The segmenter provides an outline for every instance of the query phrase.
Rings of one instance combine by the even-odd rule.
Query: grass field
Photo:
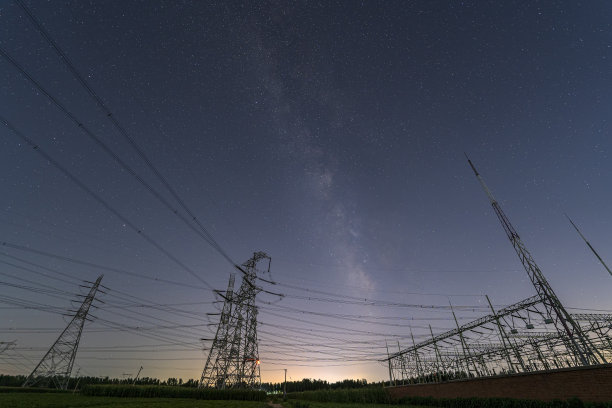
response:
[[[36,393],[6,393],[0,395],[0,407],[5,408],[74,408],[78,407],[117,408],[263,408],[267,406],[265,402],[235,401],[219,401],[172,398],[127,398],[105,397],[96,397],[82,396],[77,394],[51,393],[44,394]]]
[[[326,402],[300,401],[301,400],[289,400],[282,403],[284,407],[289,408],[418,408],[417,406],[409,405],[382,404],[366,403],[348,403]]]

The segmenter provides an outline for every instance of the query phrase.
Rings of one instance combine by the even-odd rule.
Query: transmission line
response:
[[[115,128],[124,138],[136,152],[146,165],[155,175],[189,216],[193,222],[197,224],[203,234],[202,237],[224,258],[233,266],[244,272],[229,256],[225,250],[223,249],[190,209],[167,180],[154,165],[137,143],[128,133],[101,99],[80,73],[67,55],[50,35],[25,4],[20,0],[15,0],[18,5],[22,8],[32,23],[65,63],[73,75],[93,99],[106,116],[112,123]],[[178,215],[177,211],[173,208],[173,212]]]
[[[41,289],[29,286],[17,285],[0,282],[0,285],[3,285],[17,287],[21,289],[28,290],[38,293],[41,293],[64,300],[64,296],[57,296],[53,293],[67,294],[71,294],[48,285],[42,285],[44,289]],[[179,313],[175,310],[169,309],[165,309],[162,307],[156,307],[153,305],[149,305],[153,308],[185,318],[189,318],[201,321],[201,316],[191,312],[188,312],[192,315],[185,315],[185,313]],[[157,321],[174,324],[175,322],[170,320],[159,318],[159,317],[137,311],[127,310],[127,312],[138,315],[151,318]],[[138,321],[149,323],[149,321],[126,315],[122,313],[115,313],[116,315],[132,319]],[[107,302],[101,310],[108,310],[114,307],[112,305]],[[201,333],[185,332],[184,333],[195,337],[199,337]],[[207,324],[201,324],[197,325],[191,325],[191,327],[204,327],[209,325]],[[114,306],[124,310],[127,304],[125,304]],[[13,304],[24,304],[22,303],[15,303],[15,298],[10,298],[9,301]],[[176,324],[173,326],[165,327],[176,329],[182,327]],[[23,305],[27,308],[31,308],[31,305]],[[144,330],[141,326],[138,330]],[[182,330],[178,330],[179,332],[183,332]],[[157,327],[158,330],[161,327]]]
[[[106,296],[114,297],[127,303],[122,303],[115,306],[107,302],[107,303],[103,309],[133,307],[146,307],[161,311],[178,316],[201,320],[201,314],[191,311],[164,305],[117,290],[104,287],[104,288],[109,290]],[[35,266],[40,267],[52,272],[61,274],[61,272],[30,262],[30,264]],[[21,268],[31,273],[40,274],[39,272],[26,268]],[[139,304],[134,302],[134,300],[139,300],[148,304]],[[195,302],[198,304],[210,304],[214,302]],[[57,278],[62,282],[73,283],[69,281]],[[12,257],[18,260],[23,261],[20,257]],[[51,278],[53,277],[46,274],[41,275]],[[15,267],[20,267],[17,265],[6,263]],[[124,296],[113,293],[114,292],[122,293]],[[149,317],[153,317],[155,316],[147,315]],[[44,286],[50,287],[48,284]],[[31,283],[33,281],[27,281]],[[52,288],[56,290],[60,289]]]
[[[11,248],[44,256],[76,264],[90,267],[116,273],[153,281],[195,289],[210,289],[212,288],[209,284],[206,288],[160,278],[156,278],[125,270],[106,266],[65,256],[54,254],[44,251],[5,241],[0,242],[0,246]]]
[[[48,161],[68,178],[76,184],[83,190],[101,204],[109,211],[116,216],[134,231],[184,270],[201,282],[210,289],[213,290],[213,287],[207,282],[154,240],[140,228],[119,212],[100,196],[82,182],[64,167],[45,152],[34,142],[18,130],[0,115],[0,120],[16,135],[20,138],[40,155]],[[0,53],[4,52],[0,47]]]

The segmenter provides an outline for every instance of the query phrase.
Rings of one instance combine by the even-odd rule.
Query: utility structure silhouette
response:
[[[258,263],[267,261],[267,270],[269,274],[271,259],[265,252],[255,252],[252,258],[245,262],[239,269],[243,274],[240,289],[235,293],[233,289],[235,276],[231,274],[225,295],[217,292],[224,300],[219,322],[202,374],[199,387],[224,389],[233,388],[254,388],[260,385],[260,363],[258,351],[257,320],[258,310],[255,304],[256,295],[263,290],[256,284]]]
[[[553,323],[557,331],[567,342],[567,348],[573,352],[579,365],[585,365],[598,364],[602,357],[580,326],[567,311],[562,304],[514,228],[471,161],[466,155],[469,164],[489,199],[492,207],[531,281],[543,303],[548,315],[548,323]]]
[[[23,387],[30,386],[41,386],[46,387],[53,386],[60,389],[66,390],[68,385],[83,329],[85,321],[88,320],[88,313],[100,285],[103,275],[100,275],[92,285],[81,305],[69,323],[38,364],[24,382]]]
[[[530,279],[536,291],[536,295],[495,311],[487,295],[487,300],[491,313],[469,322],[460,325],[451,304],[451,312],[457,328],[435,335],[430,327],[431,338],[426,339],[400,350],[384,359],[389,365],[390,383],[408,380],[412,382],[439,382],[447,380],[567,368],[607,363],[612,355],[612,314],[569,314],[546,279],[514,228],[468,157],[469,164],[488,197],[496,215]]]
[[[567,214],[565,214],[568,220],[577,232],[599,261],[604,267],[611,276],[612,276],[612,271],[607,265],[597,252],[590,243],[584,236],[580,230]]]

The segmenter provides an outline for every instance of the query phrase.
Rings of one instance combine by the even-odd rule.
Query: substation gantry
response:
[[[511,373],[518,373],[602,364],[612,361],[612,314],[570,314],[562,304],[505,214],[469,158],[468,162],[490,201],[492,207],[536,291],[536,295],[496,311],[487,296],[491,313],[485,316],[460,326],[454,314],[456,325],[455,329],[436,335],[431,332],[431,338],[418,343],[412,342],[412,346],[404,348],[382,360],[388,364],[391,384],[435,382],[464,378],[472,378]]]

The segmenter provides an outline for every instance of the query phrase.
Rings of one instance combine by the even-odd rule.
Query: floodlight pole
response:
[[[284,372],[285,375],[284,380],[284,392],[283,394],[285,400],[286,398],[286,384],[287,374],[287,370],[285,367]]]

